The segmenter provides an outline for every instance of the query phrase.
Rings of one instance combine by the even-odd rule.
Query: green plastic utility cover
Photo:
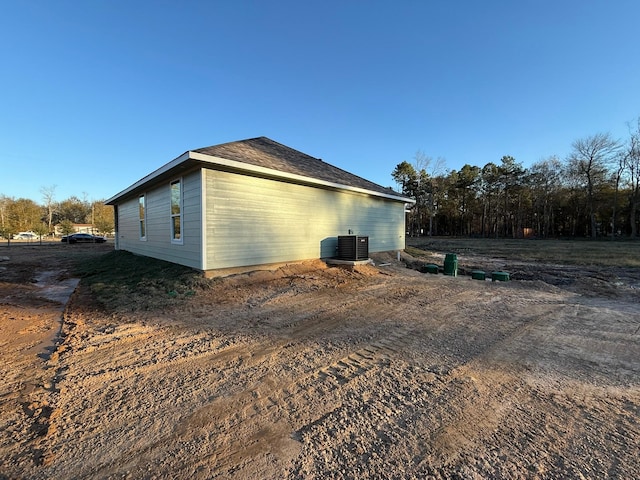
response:
[[[481,270],[473,270],[471,273],[472,279],[477,280],[485,280],[486,276],[485,272]]]
[[[509,281],[510,279],[509,273],[500,271],[494,271],[496,272],[492,272],[492,281]]]
[[[426,265],[425,266],[426,272],[432,274],[438,274],[439,270],[439,269],[438,265],[434,264],[428,264]]]

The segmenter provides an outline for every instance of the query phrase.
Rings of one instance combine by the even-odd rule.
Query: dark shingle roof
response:
[[[390,188],[386,188],[313,157],[264,137],[259,137],[188,151],[158,169],[106,201],[106,204],[115,205],[122,199],[130,197],[143,190],[149,184],[170,178],[180,172],[184,172],[197,165],[209,168],[232,168],[224,164],[224,160],[246,165],[244,168],[237,165],[231,169],[234,171],[251,170],[250,166],[269,170],[277,174],[265,173],[277,179],[289,175],[299,176],[296,180],[312,185],[324,182],[334,188],[359,189],[396,201],[411,203],[415,202]],[[201,158],[194,158],[197,153]]]
[[[281,172],[308,177],[347,186],[359,188],[388,195],[401,195],[392,189],[381,186],[329,164],[311,156],[264,137],[256,138],[238,141],[202,148],[192,151],[202,154],[226,159],[271,169]]]

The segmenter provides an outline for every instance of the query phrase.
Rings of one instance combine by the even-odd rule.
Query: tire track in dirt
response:
[[[318,379],[322,382],[330,381],[334,388],[344,387],[355,378],[363,375],[371,369],[378,367],[382,370],[390,364],[392,358],[402,352],[411,342],[414,335],[419,334],[422,330],[403,325],[388,336],[362,348],[319,370]],[[475,408],[463,407],[460,414],[438,429],[431,438],[433,445],[430,459],[435,457],[438,462],[451,462],[449,451],[457,452],[463,447],[472,444],[475,438],[485,436],[498,424],[501,413],[505,408],[505,402],[495,399]],[[420,308],[431,307],[431,315],[438,315],[439,310],[447,310],[458,301],[456,297],[465,290],[461,287],[443,294],[430,296],[430,300],[418,302]],[[294,433],[296,438],[301,438],[310,430],[328,421],[330,417],[337,415],[341,405],[337,405],[335,408],[320,412],[316,419],[311,419]],[[450,382],[459,380],[456,374],[448,378],[443,379],[438,391],[446,391]],[[448,372],[434,365],[431,370],[441,376],[447,376]],[[540,304],[555,304],[556,299],[539,301]],[[368,401],[367,409],[374,410],[376,406]],[[466,383],[474,387],[474,383],[468,379]],[[290,397],[298,397],[297,392],[293,392]],[[432,394],[436,395],[436,389],[432,389]],[[439,304],[446,300],[444,307]],[[421,453],[425,455],[426,449]],[[396,401],[402,405],[402,401]]]
[[[529,316],[519,316],[517,321],[493,333],[491,340],[485,340],[482,348],[466,361],[451,370],[449,385],[455,385],[457,391],[448,393],[455,395],[451,400],[452,407],[449,413],[449,418],[431,432],[428,440],[431,446],[428,460],[430,464],[450,465],[456,461],[461,452],[473,450],[474,445],[482,445],[498,426],[520,396],[523,383],[519,376],[523,366],[516,364],[510,354],[510,345],[521,344],[530,332],[539,326],[548,322],[548,316],[541,313],[540,308],[548,307],[549,312],[556,311],[559,305],[565,304],[564,298],[558,298],[558,293],[536,292],[529,291],[525,297],[517,288],[501,286],[500,290],[493,289],[491,297],[486,299],[484,305],[489,308],[486,312],[479,302],[467,299],[461,309],[490,319],[492,310],[496,306],[503,310],[507,308],[515,310],[526,309],[528,305],[536,305],[536,313]]]
[[[434,446],[432,464],[452,465],[456,462],[473,463],[471,459],[456,459],[458,453],[469,452],[488,444],[495,444],[494,433],[502,423],[542,425],[531,418],[533,412],[517,406],[527,403],[532,394],[531,387],[526,380],[535,370],[536,364],[521,363],[521,358],[536,359],[535,353],[529,352],[535,346],[539,348],[549,342],[554,342],[560,333],[559,328],[571,329],[571,325],[566,325],[568,319],[579,317],[581,298],[564,292],[553,295],[532,291],[527,292],[527,297],[521,297],[516,290],[501,298],[501,302],[515,308],[530,305],[536,305],[535,314],[520,316],[519,321],[500,335],[473,359],[453,370],[452,375],[466,384],[469,391],[452,403],[457,413],[444,425],[434,432],[430,440]],[[533,472],[544,473],[543,460],[523,454],[522,461]],[[539,442],[538,435],[525,432],[516,432],[532,443]],[[540,338],[540,331],[548,331],[550,336],[546,341]],[[520,409],[519,415],[527,419],[514,420],[514,411]],[[512,445],[515,453],[521,449],[521,445]],[[448,477],[452,472],[445,469],[442,477]],[[580,472],[580,466],[575,466],[573,471]],[[550,325],[555,325],[557,330],[549,329]],[[502,439],[511,437],[503,433]],[[569,344],[576,345],[575,339]]]
[[[519,377],[519,368],[508,366],[512,356],[501,357],[501,346],[524,345],[536,319],[521,312],[532,305],[543,318],[559,308],[558,292],[525,292],[516,285],[481,284],[446,278],[412,276],[357,283],[350,292],[327,288],[306,292],[295,282],[237,305],[212,310],[211,306],[195,306],[193,322],[184,319],[176,330],[161,328],[153,339],[114,339],[114,350],[97,340],[95,355],[133,346],[156,356],[157,363],[135,367],[141,380],[154,382],[145,388],[163,395],[149,406],[149,418],[137,428],[148,429],[151,433],[126,431],[126,419],[87,444],[118,443],[117,455],[88,461],[82,472],[85,478],[123,476],[144,477],[157,470],[188,478],[240,477],[253,478],[277,472],[279,477],[299,478],[334,471],[335,477],[363,476],[379,468],[418,477],[448,478],[460,473],[457,466],[465,463],[484,476],[506,475],[500,452],[483,452],[493,465],[477,464],[476,452],[487,442],[514,449],[511,456],[538,473],[558,459],[544,460],[541,449],[523,447],[545,432],[518,430],[519,421],[531,422],[535,426],[545,419],[535,417],[535,411],[548,397],[530,402],[532,413],[523,407],[532,391]],[[96,372],[91,388],[128,370],[125,355],[115,371]],[[127,395],[137,395],[136,386],[120,380],[128,388],[105,400],[125,405]],[[218,355],[205,353],[221,338],[234,338],[234,347],[225,345]],[[502,426],[509,421],[517,437]],[[621,430],[628,438],[629,425],[624,423]],[[182,390],[182,395],[172,400],[171,395]],[[172,354],[161,355],[163,349],[172,350]],[[176,342],[161,341],[175,336]],[[338,464],[344,471],[331,470]],[[505,437],[495,438],[499,430]]]
[[[236,393],[219,398],[197,410],[183,421],[183,427],[177,428],[170,438],[164,438],[141,451],[130,452],[130,462],[139,461],[141,456],[151,453],[163,445],[178,443],[192,437],[194,431],[222,431],[226,437],[233,437],[233,430],[254,430],[255,439],[251,437],[238,438],[236,447],[231,444],[216,454],[217,468],[233,468],[246,453],[246,446],[251,444],[253,453],[259,453],[260,448],[271,449],[274,445],[273,432],[277,432],[281,442],[284,433],[290,438],[292,422],[301,423],[302,418],[313,421],[304,410],[306,400],[315,394],[331,395],[335,398],[339,397],[341,388],[347,383],[364,375],[371,370],[387,364],[390,356],[402,348],[405,339],[412,331],[406,328],[394,332],[386,338],[380,339],[340,358],[323,367],[316,368],[313,372],[286,385],[275,381],[266,376],[249,386],[239,385],[235,387]],[[251,349],[250,361],[253,365],[272,355],[276,355],[294,339],[303,339],[305,332],[311,332],[315,335],[340,327],[340,322],[327,321],[328,318],[341,318],[340,312],[349,311],[367,302],[367,298],[357,301],[352,301],[338,305],[329,312],[324,311],[319,315],[310,315],[306,320],[294,323],[282,331],[285,335],[283,339],[275,343],[259,344],[259,350],[253,344],[234,351],[233,356],[249,353],[245,348]],[[111,471],[106,464],[93,470],[102,474]],[[284,424],[289,425],[286,432],[273,426]],[[270,419],[265,428],[254,428],[250,425],[265,425],[265,419]],[[387,305],[388,312],[394,310]],[[267,437],[273,441],[266,442]]]
[[[408,326],[395,326],[391,333],[344,356],[302,378],[298,378],[287,387],[274,389],[272,383],[265,392],[262,384],[245,391],[230,399],[224,399],[224,405],[216,403],[207,406],[188,421],[189,427],[184,431],[191,431],[193,419],[198,419],[197,426],[202,427],[202,419],[209,421],[215,414],[227,419],[230,413],[229,408],[235,409],[241,406],[242,413],[239,422],[271,418],[271,424],[286,423],[294,428],[291,438],[301,441],[307,431],[323,422],[342,408],[340,399],[349,385],[373,372],[377,373],[390,365],[394,356],[398,355],[410,343],[412,335],[418,331]],[[224,457],[217,456],[217,468],[230,468],[241,460],[246,442],[252,443],[252,439],[242,438],[236,449],[230,448]],[[319,397],[325,398],[324,407],[312,412],[307,412],[305,406],[309,404],[310,397]],[[369,400],[364,408],[369,411],[386,411],[382,417],[387,415],[388,407]],[[428,301],[423,303],[436,304],[445,297],[452,297],[450,293],[432,297]],[[396,311],[393,307],[378,309],[378,315],[383,317]],[[405,403],[400,395],[395,402],[401,406]],[[238,428],[238,424],[227,425],[229,429]],[[267,450],[272,446],[266,443],[262,446]],[[262,436],[262,430],[258,430],[257,437]]]

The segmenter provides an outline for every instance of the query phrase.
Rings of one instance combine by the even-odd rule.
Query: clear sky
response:
[[[385,186],[395,186],[390,174],[403,159],[412,162],[417,151],[445,159],[448,170],[459,169],[466,163],[480,167],[509,154],[525,166],[551,155],[567,157],[573,140],[604,131],[626,139],[628,122],[640,116],[640,0],[518,0],[270,1],[0,0],[0,194],[42,201],[41,188],[54,186],[57,201],[73,195],[90,200],[106,199],[188,150],[262,135]]]

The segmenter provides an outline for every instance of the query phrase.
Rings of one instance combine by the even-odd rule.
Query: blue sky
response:
[[[640,65],[637,34],[640,4],[637,0],[399,1],[123,1],[3,0],[0,21],[0,194],[42,201],[41,188],[55,185],[56,200],[74,196],[105,200],[187,150],[263,135],[385,186],[395,186],[390,174],[400,161],[412,161],[417,151],[445,159],[448,170],[459,169],[466,163],[481,166],[510,154],[525,166],[554,154],[564,159],[575,139],[605,131],[625,140],[628,122],[640,116]]]

